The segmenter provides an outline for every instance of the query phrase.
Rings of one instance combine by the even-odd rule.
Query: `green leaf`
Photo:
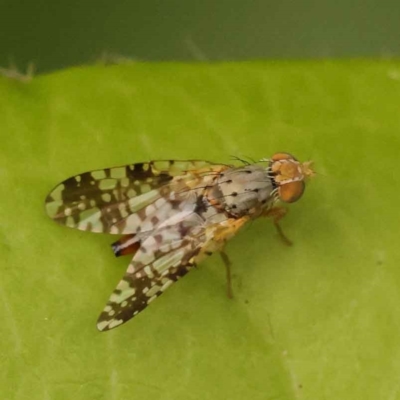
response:
[[[307,62],[259,62],[216,64],[134,64],[78,68],[34,78],[29,84],[0,78],[0,174],[1,180],[0,221],[0,267],[1,357],[0,390],[3,399],[106,399],[254,399],[372,400],[400,398],[400,280],[399,233],[400,63],[393,61],[311,61]],[[111,332],[99,334],[94,323],[130,259],[115,259],[109,245],[115,238],[58,227],[44,213],[44,197],[61,180],[83,171],[153,159],[203,159],[228,163],[231,155],[265,158],[278,151],[287,151],[302,160],[313,159],[318,175],[308,184],[304,197],[291,207],[282,225],[295,246],[285,247],[268,221],[257,221],[232,240],[227,249],[233,263],[234,300],[226,298],[223,262],[215,255],[177,284],[135,319]]]

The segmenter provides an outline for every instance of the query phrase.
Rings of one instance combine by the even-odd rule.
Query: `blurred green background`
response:
[[[95,61],[106,54],[110,58],[121,56],[141,60],[224,60],[281,58],[393,56],[400,53],[400,3],[392,0],[381,0],[295,1],[291,0],[269,1],[208,0],[199,2],[180,0],[165,1],[143,0],[93,1],[89,0],[77,1],[41,1],[1,0],[0,5],[0,66],[7,67],[13,61],[21,70],[30,62],[34,62],[39,72]]]

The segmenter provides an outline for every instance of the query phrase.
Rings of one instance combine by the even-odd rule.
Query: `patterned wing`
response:
[[[191,160],[189,161],[154,161],[88,172],[69,178],[54,188],[46,199],[46,210],[49,216],[60,224],[86,231],[119,234],[131,234],[137,232],[135,224],[126,223],[127,219],[138,211],[162,198],[167,198],[174,192],[176,187],[182,188],[185,182],[193,181],[195,185],[206,175],[215,170],[220,170],[227,167],[217,165],[204,161]]]
[[[192,219],[184,220],[174,226],[157,230],[153,235],[148,237],[142,242],[141,246],[134,256],[125,274],[110,297],[108,302],[98,319],[97,326],[100,331],[108,330],[118,326],[132,318],[145,308],[175,282],[182,277],[195,266],[195,257],[206,243],[205,229],[195,219],[201,217],[192,213]],[[182,236],[183,231],[186,231],[186,235]]]
[[[206,257],[216,251],[220,251],[226,242],[238,232],[249,220],[248,216],[237,219],[232,218],[221,220],[217,223],[205,224],[201,217],[195,213],[179,221],[176,225],[159,229],[145,240],[133,258],[125,274],[112,294],[97,322],[97,326],[100,331],[106,331],[123,324],[143,310],[175,282],[182,277]]]

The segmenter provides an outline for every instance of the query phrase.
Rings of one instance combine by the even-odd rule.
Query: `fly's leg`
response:
[[[272,219],[273,222],[281,239],[286,245],[291,246],[293,245],[292,241],[285,235],[279,223],[280,220],[287,214],[288,210],[287,208],[281,207],[272,207],[264,212],[263,215],[264,216]]]
[[[236,219],[232,218],[226,221],[225,225],[216,224],[213,226],[209,227],[212,238],[208,243],[202,250],[199,260],[201,259],[204,254],[210,254],[217,251],[220,253],[222,259],[226,269],[227,289],[227,294],[228,298],[233,298],[232,282],[231,277],[231,262],[228,256],[224,251],[224,247],[227,241],[228,240],[237,234],[240,229],[250,220],[250,216],[246,216],[241,218]]]
[[[222,250],[220,252],[221,257],[226,268],[227,289],[227,294],[228,298],[233,298],[233,294],[231,280],[231,262],[227,254]]]

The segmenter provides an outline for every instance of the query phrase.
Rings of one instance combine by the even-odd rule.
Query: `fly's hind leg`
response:
[[[286,245],[291,246],[293,245],[292,241],[285,235],[279,223],[280,220],[287,214],[288,210],[287,208],[281,207],[273,207],[271,208],[266,210],[262,215],[266,217],[271,218],[274,224],[281,239]]]
[[[233,298],[232,282],[231,277],[231,262],[228,256],[224,250],[225,243],[231,238],[236,235],[241,228],[250,220],[248,216],[237,219],[230,219],[226,225],[222,226],[218,226],[214,231],[214,236],[213,240],[215,248],[215,250],[219,251],[224,264],[226,269],[227,289],[227,294],[228,298]]]
[[[221,249],[220,254],[226,269],[227,289],[227,294],[228,298],[233,298],[232,284],[231,279],[231,262],[227,254],[222,250]]]

